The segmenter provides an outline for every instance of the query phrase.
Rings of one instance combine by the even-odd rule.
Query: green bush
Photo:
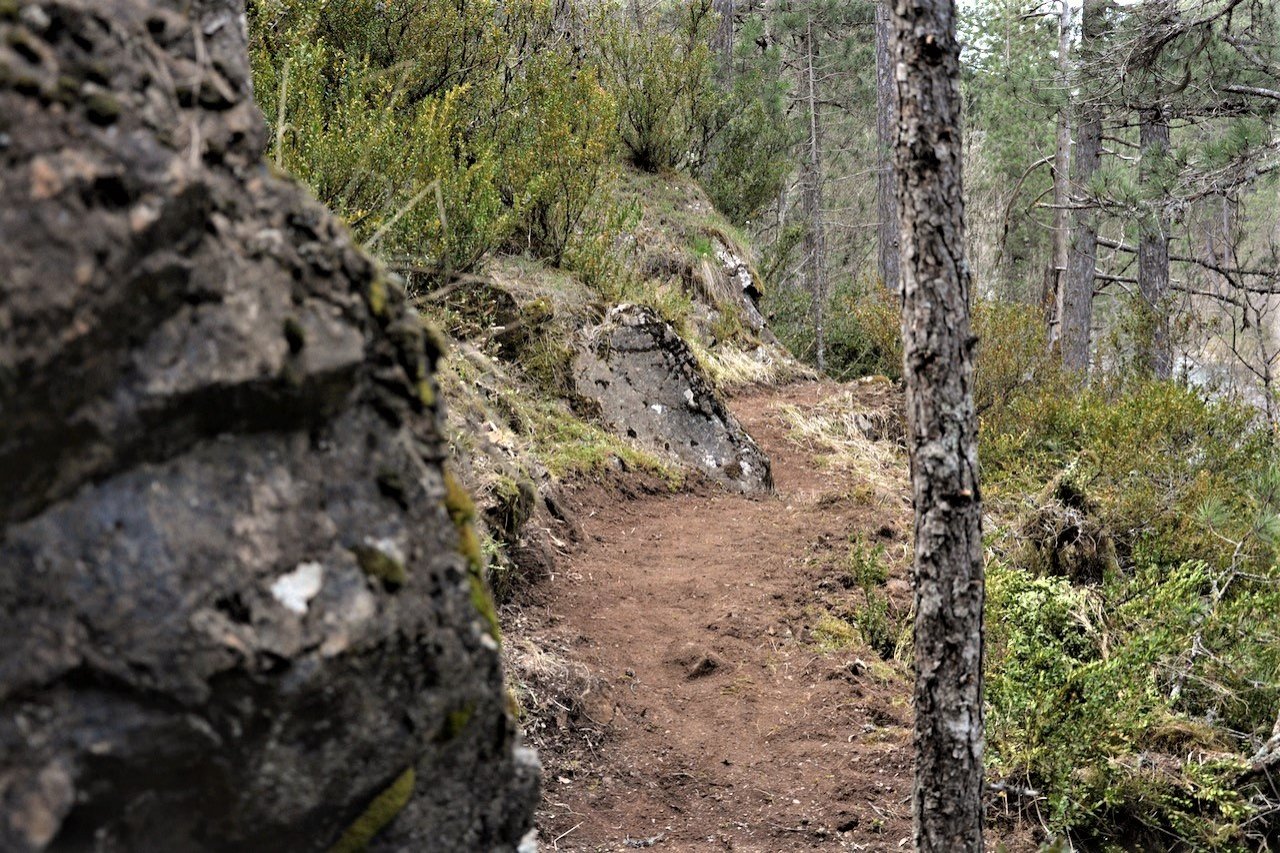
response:
[[[575,243],[592,241],[592,207],[609,188],[614,137],[614,102],[579,47],[561,33],[547,0],[424,2],[260,0],[251,8],[251,51],[257,94],[276,141],[271,155],[348,221],[358,237],[394,264],[440,278],[471,269],[492,249],[510,246],[559,264],[573,253]]]
[[[895,380],[902,378],[902,350],[898,299],[882,287],[869,281],[857,282],[844,281],[833,289],[826,307],[826,345],[827,373],[834,378],[844,380],[867,375],[883,375]],[[816,349],[811,297],[808,291],[797,287],[778,287],[766,292],[764,307],[776,334],[790,350],[803,360],[812,363]]]
[[[1037,576],[1015,527],[992,534],[987,607],[987,699],[992,773],[1043,793],[1049,827],[1116,849],[1245,849],[1252,832],[1268,832],[1256,792],[1239,783],[1242,762],[1268,737],[1280,702],[1280,582],[1276,545],[1280,538],[1280,477],[1270,436],[1258,427],[1256,413],[1229,404],[1210,402],[1193,390],[1170,383],[1134,382],[1125,387],[1069,387],[1051,380],[1020,385],[988,409],[982,418],[980,457],[989,510],[1002,518],[1039,510],[1029,502],[1069,469],[1073,488],[1115,540],[1120,566],[1088,585],[1074,586],[1065,578]]]
[[[606,4],[597,14],[592,26],[596,34],[596,54],[606,85],[618,103],[618,134],[627,153],[636,167],[650,171],[696,166],[702,161],[713,138],[728,120],[726,99],[715,79],[715,63],[708,45],[717,22],[711,0],[693,0],[687,3],[668,3],[648,12],[645,20],[635,21],[627,7]]]

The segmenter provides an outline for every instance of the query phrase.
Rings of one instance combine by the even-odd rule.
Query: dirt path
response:
[[[878,591],[901,620],[908,598],[904,576],[909,525],[904,460],[882,447],[892,462],[874,475],[820,463],[818,449],[796,441],[783,417],[783,405],[805,414],[848,388],[812,382],[738,397],[730,406],[772,459],[777,496],[752,499],[708,488],[622,498],[615,492],[591,489],[575,495],[585,540],[544,588],[544,599],[522,615],[516,643],[559,650],[579,685],[575,700],[560,700],[559,722],[530,733],[548,766],[540,828],[544,849],[581,851],[651,848],[668,851],[898,850],[910,848],[910,686],[905,666],[882,659],[857,638],[831,631],[833,614],[851,623],[866,594],[847,581],[851,534],[883,547],[890,578]],[[894,405],[884,386],[854,386],[854,403],[883,411]]]

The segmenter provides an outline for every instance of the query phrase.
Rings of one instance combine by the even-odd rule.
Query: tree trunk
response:
[[[1093,294],[1097,249],[1097,213],[1087,199],[1088,187],[1100,165],[1102,122],[1102,105],[1083,91],[1079,112],[1078,130],[1072,172],[1072,240],[1061,302],[1059,350],[1064,367],[1082,374],[1088,371]],[[1097,56],[1098,42],[1105,24],[1105,0],[1083,0],[1081,54],[1085,62]]]
[[[1070,105],[1065,99],[1058,111],[1053,175],[1054,183],[1053,252],[1050,268],[1046,271],[1043,304],[1045,308],[1048,342],[1051,349],[1056,345],[1060,335],[1063,285],[1069,258],[1070,231],[1068,221],[1070,152],[1071,148]],[[1068,0],[1059,0],[1058,62],[1060,83],[1064,92],[1069,91],[1071,74],[1070,53],[1071,10]]]
[[[901,231],[902,323],[915,529],[914,567],[916,688],[914,693],[916,777],[913,798],[916,849],[928,853],[960,853],[982,850],[983,713],[982,704],[982,616],[984,589],[976,443],[977,429],[972,397],[972,352],[975,341],[970,332],[968,271],[964,256],[959,50],[955,35],[955,0],[897,0],[893,19],[899,107],[896,164]]]
[[[1169,379],[1172,373],[1172,355],[1169,331],[1168,296],[1170,279],[1169,224],[1163,189],[1156,189],[1152,202],[1154,209],[1144,217],[1141,224],[1138,258],[1138,281],[1143,313],[1138,359],[1141,369],[1158,379]],[[1169,151],[1170,133],[1168,118],[1158,106],[1140,111],[1140,140],[1141,152],[1140,179],[1144,189],[1151,191]]]
[[[731,71],[735,38],[735,28],[736,0],[713,0],[713,8],[719,16],[719,21],[712,39],[712,50],[719,57],[721,72],[727,88],[732,84]]]
[[[821,128],[817,88],[816,56],[818,51],[814,33],[812,15],[807,17],[804,41],[806,98],[809,118],[807,146],[807,160],[805,168],[805,208],[808,220],[808,227],[805,240],[808,283],[811,295],[816,347],[816,365],[820,374],[826,371],[825,336],[825,307],[827,292],[826,280],[825,231],[823,220],[822,185]]]
[[[891,48],[892,28],[890,17],[889,0],[880,0],[876,4],[876,70],[878,169],[877,193],[878,233],[878,271],[882,284],[893,293],[899,292],[899,227],[895,177],[893,171],[893,150],[897,124],[896,89]]]

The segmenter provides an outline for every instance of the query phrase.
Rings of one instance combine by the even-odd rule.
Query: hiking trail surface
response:
[[[666,851],[911,850],[911,673],[903,649],[909,638],[911,518],[899,394],[886,380],[842,384],[814,382],[744,392],[728,405],[772,460],[775,496],[736,496],[704,482],[676,490],[623,477],[610,486],[579,486],[567,496],[581,527],[553,574],[506,614],[513,680],[529,713],[525,723],[546,767],[539,829],[544,850],[607,851],[649,848]],[[1016,850],[1035,850],[1031,827],[1009,820],[988,838]],[[893,626],[878,655],[864,640],[874,622]],[[872,560],[884,567],[871,585],[864,581]]]

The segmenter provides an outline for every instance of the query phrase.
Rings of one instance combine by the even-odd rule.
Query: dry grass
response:
[[[886,379],[861,380],[853,389],[836,393],[811,406],[782,405],[777,410],[787,426],[790,438],[816,457],[820,464],[834,472],[857,473],[862,481],[880,493],[900,493],[907,475],[907,460],[900,443],[903,429],[898,396]]]
[[[535,746],[570,736],[597,740],[612,721],[613,705],[607,684],[582,663],[567,659],[568,650],[554,648],[525,636],[518,636],[523,626],[515,626],[515,634],[509,630],[503,652],[507,680],[517,703],[522,730]]]
[[[815,379],[816,375],[810,368],[795,360],[778,347],[762,346],[755,350],[747,351],[731,345],[720,345],[713,350],[704,347],[695,340],[689,340],[690,346],[699,363],[716,388],[722,392],[730,392],[749,387],[774,387],[797,381]]]

